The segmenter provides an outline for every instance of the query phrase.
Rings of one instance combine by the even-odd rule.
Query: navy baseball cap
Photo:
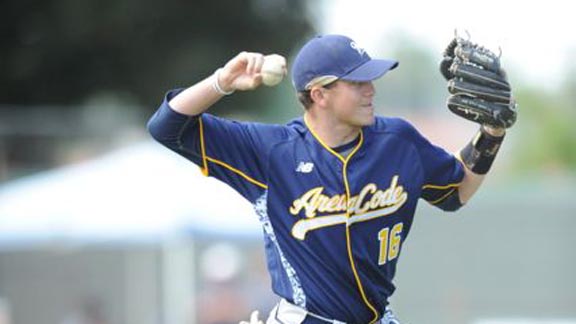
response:
[[[308,90],[315,85],[325,85],[339,79],[348,81],[361,82],[371,81],[379,78],[389,71],[397,67],[399,63],[395,60],[383,59],[372,59],[363,48],[359,47],[353,40],[348,37],[341,35],[325,35],[315,37],[309,41],[301,48],[294,61],[292,67],[292,76],[293,84],[297,91],[303,91]]]

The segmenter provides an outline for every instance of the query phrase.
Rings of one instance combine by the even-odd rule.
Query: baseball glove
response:
[[[512,91],[505,72],[500,63],[500,57],[489,50],[460,37],[456,36],[449,44],[444,52],[444,57],[440,65],[441,74],[448,80],[447,88],[451,94],[448,98],[447,105],[452,112],[466,119],[485,125],[501,128],[509,128],[515,123],[517,115],[516,104],[512,96]]]

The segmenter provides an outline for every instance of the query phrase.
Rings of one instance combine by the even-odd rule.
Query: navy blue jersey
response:
[[[200,166],[205,174],[215,177],[228,184],[253,204],[264,230],[266,256],[274,292],[289,301],[321,316],[351,323],[367,323],[380,318],[395,288],[392,282],[403,244],[410,230],[419,197],[438,205],[458,187],[464,175],[461,163],[450,154],[426,140],[415,128],[402,119],[377,117],[374,124],[362,129],[358,143],[345,158],[322,142],[307,125],[303,118],[296,119],[283,126],[231,121],[205,113],[199,116],[186,116],[172,110],[167,103],[178,91],[171,91],[149,122],[149,130],[155,139]]]

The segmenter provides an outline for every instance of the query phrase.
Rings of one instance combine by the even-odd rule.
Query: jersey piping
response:
[[[231,166],[224,162],[214,158],[207,156],[205,152],[205,147],[203,127],[202,118],[199,118],[200,145],[201,149],[202,161],[203,166],[202,168],[202,172],[205,176],[209,176],[209,171],[207,162],[209,161],[215,164],[217,164],[239,175],[243,178],[251,183],[256,185],[264,189],[268,189],[267,185],[247,175],[241,171]]]
[[[201,170],[204,175],[207,176],[209,175],[209,171],[206,158],[205,147],[204,135],[202,117],[198,115],[199,125],[200,139],[200,143],[202,159],[202,168]]]
[[[439,203],[443,201],[448,197],[453,194],[456,189],[457,188],[455,188],[451,190],[438,199],[430,202],[430,204],[434,204],[434,205]]]
[[[453,184],[442,185],[444,186],[428,184],[422,186],[422,189],[438,189],[443,190],[441,189],[446,189],[454,187],[458,187],[462,184],[460,183],[451,183]]]
[[[356,281],[357,287],[365,304],[370,310],[374,314],[374,318],[369,323],[373,323],[377,321],[379,317],[379,313],[373,305],[368,301],[360,278],[357,271],[352,253],[350,234],[350,227],[351,223],[347,222],[350,218],[350,208],[349,203],[351,195],[347,175],[347,166],[348,162],[355,154],[363,144],[363,133],[361,128],[360,131],[360,139],[355,147],[346,158],[339,154],[323,142],[321,139],[310,126],[307,120],[306,116],[304,116],[304,120],[305,124],[315,139],[327,150],[336,157],[343,163],[342,172],[346,195],[346,225],[345,229],[346,233],[346,243],[349,262]]]

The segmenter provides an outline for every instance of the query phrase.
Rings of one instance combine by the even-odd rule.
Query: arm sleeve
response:
[[[160,107],[148,122],[148,129],[152,137],[170,149],[188,159],[200,167],[203,173],[214,177],[228,184],[251,202],[258,198],[267,187],[267,156],[271,145],[284,136],[286,130],[281,126],[238,122],[216,117],[206,113],[195,116],[184,115],[173,110],[168,103],[180,90],[173,90],[168,93]]]

